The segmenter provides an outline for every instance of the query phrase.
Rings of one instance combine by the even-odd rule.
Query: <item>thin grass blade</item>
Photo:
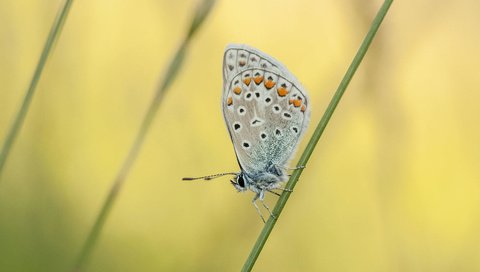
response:
[[[5,164],[11,149],[15,141],[25,119],[43,70],[54,45],[61,33],[64,24],[68,16],[70,8],[74,0],[66,0],[60,10],[53,24],[44,46],[43,50],[24,98],[23,101],[7,134],[0,152],[0,181],[2,173]]]
[[[263,228],[244,265],[241,271],[251,271],[267,240],[278,219],[300,176],[304,169],[299,166],[306,166],[309,159],[314,149],[325,129],[347,87],[365,55],[373,39],[385,16],[393,1],[394,0],[386,0],[381,7],[373,21],[369,30],[352,62],[337,89],[330,103],[301,156],[297,165],[298,169],[294,171],[287,184],[284,191],[278,201],[273,211],[274,217],[271,216]]]
[[[82,247],[72,271],[82,271],[86,266],[89,258],[92,253],[101,233],[104,225],[130,170],[134,163],[144,142],[145,138],[148,133],[165,94],[169,87],[176,77],[181,67],[189,45],[194,35],[207,17],[211,10],[214,4],[215,0],[205,0],[197,7],[190,26],[184,39],[181,43],[167,69],[162,82],[159,86],[143,120],[135,139],[128,154],[125,159],[112,184],[111,188],[97,217]]]

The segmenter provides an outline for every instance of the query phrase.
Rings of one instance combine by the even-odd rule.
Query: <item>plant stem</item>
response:
[[[7,134],[0,153],[0,178],[9,153],[17,137],[19,131],[24,121],[33,97],[41,75],[54,44],[60,35],[72,4],[74,0],[66,0],[56,17],[46,41],[41,55],[22,103],[10,128]]]
[[[153,98],[129,152],[125,159],[112,184],[111,188],[82,248],[75,264],[73,271],[80,271],[86,266],[88,258],[91,254],[97,242],[107,218],[110,212],[131,168],[135,161],[147,135],[165,94],[171,84],[177,75],[181,67],[189,44],[192,38],[208,15],[215,1],[213,0],[204,0],[197,8],[187,33],[184,39],[178,48],[176,54],[168,67],[163,80]]]
[[[385,0],[373,21],[369,30],[354,58],[338,87],[333,97],[322,118],[316,128],[307,146],[301,156],[297,166],[306,166],[307,163],[314,149],[325,129],[339,102],[352,78],[366,53],[393,0]],[[287,184],[284,191],[278,201],[273,211],[276,217],[270,217],[260,234],[247,259],[241,271],[251,271],[270,234],[276,223],[302,172],[304,168],[299,168],[294,171]]]

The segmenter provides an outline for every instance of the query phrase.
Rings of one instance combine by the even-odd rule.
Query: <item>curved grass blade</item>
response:
[[[28,88],[22,103],[10,128],[7,134],[0,153],[0,180],[2,172],[10,151],[15,141],[19,131],[24,121],[33,97],[41,75],[54,44],[60,35],[72,4],[74,0],[66,0],[63,6],[60,10],[53,24],[44,46],[43,50]]]
[[[182,65],[189,44],[192,38],[206,18],[214,5],[215,0],[204,0],[197,8],[188,31],[184,39],[179,47],[165,74],[163,81],[160,85],[149,107],[130,150],[124,161],[113,182],[109,192],[99,213],[82,247],[72,271],[80,271],[86,266],[88,259],[91,254],[100,235],[107,218],[114,204],[118,194],[122,187],[131,168],[135,161],[147,135],[161,103],[166,92],[178,73]]]
[[[294,171],[287,184],[273,211],[274,217],[271,216],[263,228],[241,271],[251,271],[268,238],[284,207],[303,170],[300,166],[306,166],[307,163],[314,149],[325,129],[339,102],[352,78],[366,53],[393,0],[386,0],[379,10],[371,25],[371,26],[358,51],[337,89],[330,103],[315,130],[297,165],[298,169]]]

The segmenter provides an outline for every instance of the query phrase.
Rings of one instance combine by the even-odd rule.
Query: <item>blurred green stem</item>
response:
[[[367,51],[393,0],[385,0],[373,21],[370,28],[359,49],[356,55],[339,85],[333,97],[322,118],[316,128],[308,144],[300,158],[297,166],[306,166],[307,163],[314,149],[325,129],[338,104],[353,76],[361,62]],[[287,189],[283,193],[279,199],[273,211],[276,216],[275,218],[271,217],[269,219],[265,225],[249,255],[241,271],[251,271],[270,234],[278,219],[283,209],[303,170],[303,168],[299,168],[293,172],[285,188]]]
[[[11,127],[7,134],[0,153],[0,178],[9,153],[17,137],[19,131],[24,121],[33,97],[41,75],[54,44],[60,35],[72,4],[74,0],[66,0],[63,6],[60,10],[53,24],[44,46],[43,50],[26,93],[22,104],[19,109]]]
[[[111,188],[82,248],[75,264],[74,271],[81,271],[87,263],[88,257],[90,256],[108,216],[131,168],[135,161],[147,135],[165,94],[171,84],[177,75],[182,64],[188,47],[194,34],[195,34],[208,15],[215,1],[213,0],[204,0],[197,8],[187,33],[184,39],[180,45],[164,76],[163,82],[159,86],[145,116],[130,150],[123,164],[117,174],[114,180]]]

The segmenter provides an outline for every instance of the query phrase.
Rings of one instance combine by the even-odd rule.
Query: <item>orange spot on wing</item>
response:
[[[245,78],[243,81],[248,87],[251,81],[251,77],[247,77],[249,78]]]
[[[228,97],[227,101],[227,105],[229,106],[233,104],[233,100],[232,97]]]
[[[301,110],[301,112],[305,112],[306,108],[306,106],[304,105],[302,105]]]
[[[254,81],[257,85],[261,82],[263,81],[264,77],[262,76],[259,76],[255,77]]]
[[[268,80],[264,82],[264,84],[267,89],[271,89],[276,83],[275,82],[271,80]]]
[[[292,104],[294,100],[292,97],[289,101],[289,104]]]
[[[240,87],[236,86],[233,90],[234,93],[238,95],[241,93],[242,89]]]
[[[300,107],[302,103],[303,102],[299,99],[297,99],[293,101],[293,105],[296,107]]]
[[[283,97],[287,95],[288,94],[288,90],[285,88],[281,87],[277,89],[277,92],[280,97]]]

